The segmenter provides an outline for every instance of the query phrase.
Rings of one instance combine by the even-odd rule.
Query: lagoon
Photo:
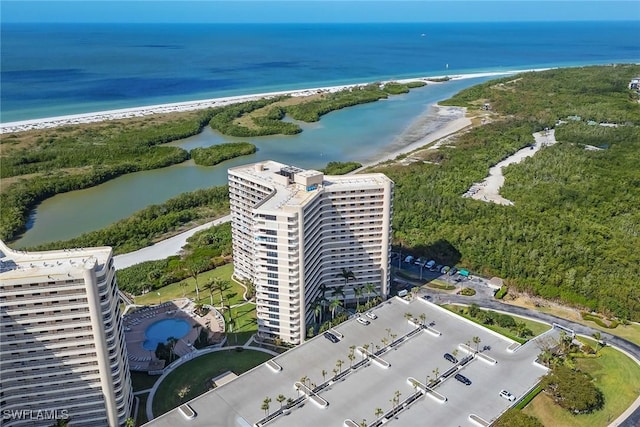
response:
[[[91,188],[58,195],[44,201],[31,213],[27,232],[12,245],[21,248],[74,237],[86,232],[102,228],[149,205],[161,203],[184,192],[220,185],[226,185],[228,167],[269,159],[306,168],[322,168],[330,161],[356,161],[364,163],[376,160],[386,153],[408,145],[426,134],[429,128],[430,106],[440,100],[448,98],[462,89],[490,79],[489,76],[428,85],[403,95],[393,96],[386,100],[356,106],[326,114],[319,122],[308,124],[302,122],[303,132],[293,136],[275,136],[248,138],[234,138],[224,136],[207,127],[201,134],[171,143],[189,150],[198,147],[205,147],[230,141],[250,141],[259,149],[255,154],[227,161],[213,167],[197,166],[191,161],[165,168],[129,174]]]

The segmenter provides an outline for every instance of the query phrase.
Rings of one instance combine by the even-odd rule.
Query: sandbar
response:
[[[366,86],[372,82],[297,90],[280,91],[257,94],[234,96],[201,100],[162,104],[78,114],[3,123],[0,126],[0,134],[5,134],[37,129],[55,128],[60,126],[92,123],[104,121],[146,116],[154,114],[163,114],[175,112],[184,112],[223,106],[232,104],[285,95],[296,97],[308,96],[323,92],[332,93],[351,88]],[[424,81],[434,85],[434,80],[445,79],[454,80],[507,75],[531,71],[541,71],[545,69],[501,71],[492,72],[464,74],[449,76],[435,76],[393,80],[393,82],[405,83],[413,81]],[[387,83],[392,81],[380,82]]]

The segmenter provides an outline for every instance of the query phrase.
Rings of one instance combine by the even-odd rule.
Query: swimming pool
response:
[[[166,343],[169,337],[173,337],[179,339],[185,336],[189,332],[191,325],[186,321],[182,319],[163,319],[152,324],[145,330],[145,340],[143,343],[143,349],[151,351],[155,351],[157,347],[158,343]]]

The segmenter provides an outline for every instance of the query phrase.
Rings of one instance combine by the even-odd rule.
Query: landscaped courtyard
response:
[[[156,417],[202,394],[211,388],[213,379],[226,372],[231,371],[239,375],[272,358],[273,356],[264,352],[244,349],[240,351],[230,349],[211,353],[198,357],[178,367],[161,382],[158,388],[153,401],[153,413]],[[188,389],[183,398],[178,397],[178,393],[186,388]]]

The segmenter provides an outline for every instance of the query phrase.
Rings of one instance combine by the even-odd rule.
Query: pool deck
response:
[[[145,349],[143,345],[146,339],[145,332],[149,326],[156,322],[167,319],[182,319],[188,322],[191,326],[190,330],[184,337],[180,338],[174,349],[174,353],[179,357],[194,351],[193,342],[197,339],[200,328],[194,326],[200,326],[209,330],[209,339],[221,338],[224,333],[224,321],[221,314],[216,310],[211,310],[204,316],[200,316],[194,312],[195,305],[191,300],[184,298],[163,303],[153,306],[144,307],[124,316],[123,320],[125,325],[125,337],[129,359],[130,371],[148,371],[150,362],[156,359],[154,351]]]

